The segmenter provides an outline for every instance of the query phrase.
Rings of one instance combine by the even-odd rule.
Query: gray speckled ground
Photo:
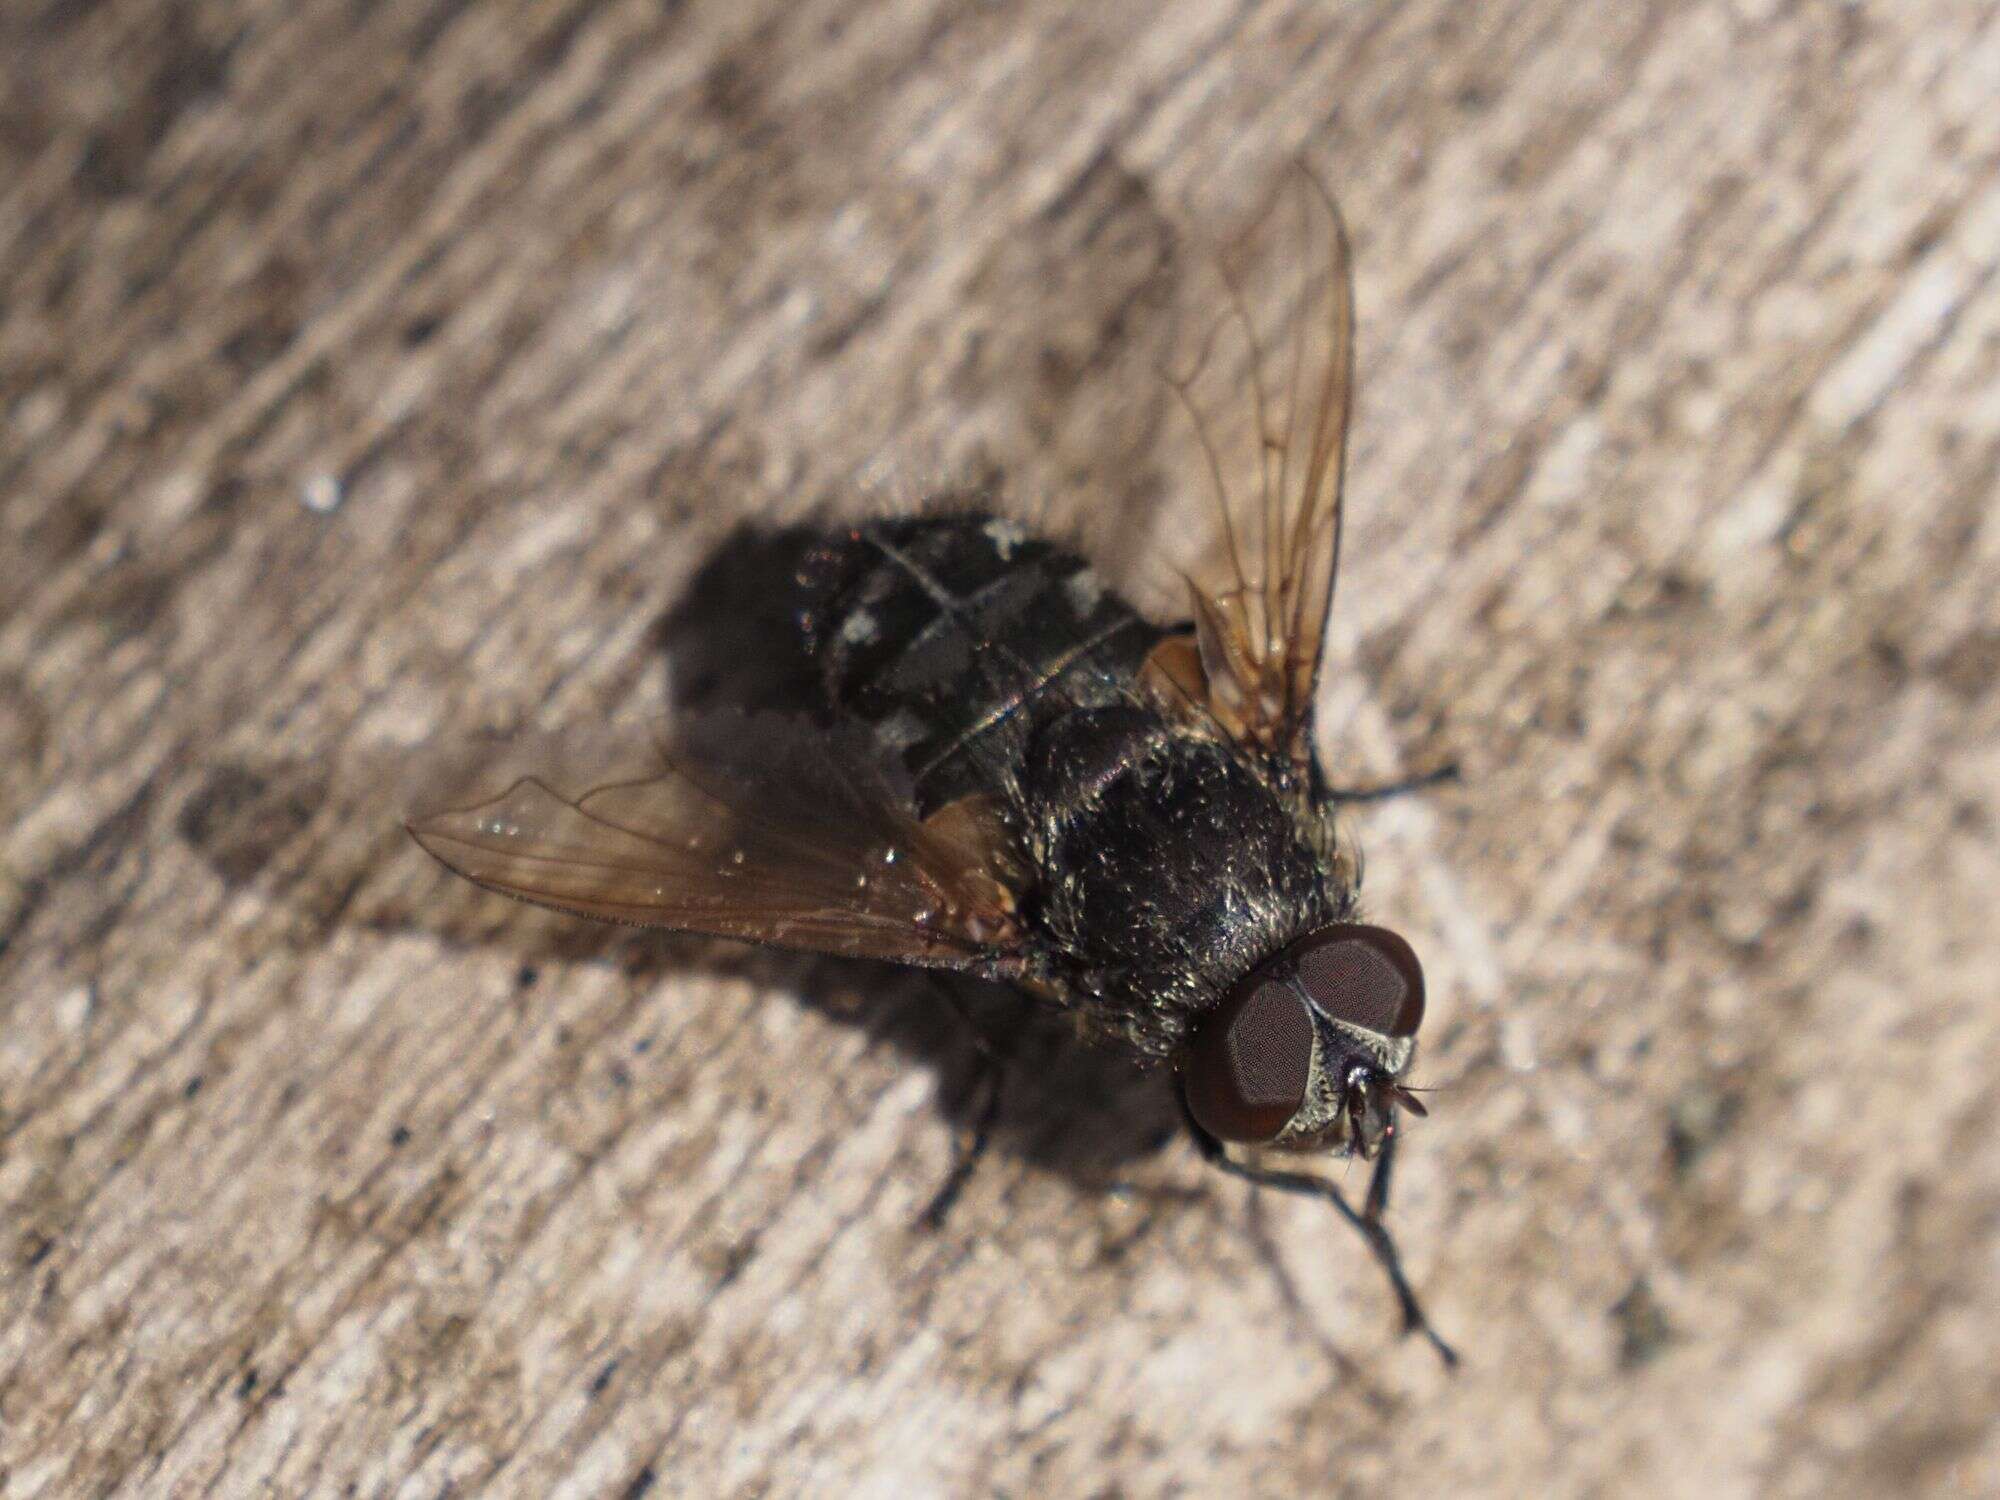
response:
[[[0,17],[0,1480],[10,1494],[1785,1494],[2000,1493],[1996,1131],[2000,740],[2000,297],[2000,20],[1990,4],[1209,3],[337,4],[29,0]],[[1465,784],[1365,816],[1371,900],[1423,945],[1435,989],[1424,1064],[1434,1112],[1411,1137],[1395,1215],[1418,1281],[1470,1360],[1455,1381],[1403,1343],[1375,1274],[1310,1203],[1261,1203],[1201,1170],[1154,1090],[1100,1060],[1036,1052],[991,1160],[940,1234],[915,1227],[968,1111],[969,1049],[922,987],[887,973],[582,929],[456,888],[401,840],[393,788],[416,741],[634,709],[660,690],[656,636],[736,524],[996,474],[1021,507],[1119,539],[1198,536],[1207,514],[1141,354],[1151,298],[1190,207],[1225,223],[1303,148],[1338,185],[1358,238],[1362,376],[1349,554],[1325,703],[1333,762],[1363,780],[1455,753]]]

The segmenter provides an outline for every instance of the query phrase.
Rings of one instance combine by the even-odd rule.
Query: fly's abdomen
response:
[[[923,813],[970,793],[999,789],[1016,774],[1035,726],[1055,712],[1131,701],[1134,674],[1161,633],[1112,593],[1078,555],[988,514],[966,513],[884,521],[858,529],[823,555],[823,603],[813,611],[813,638],[831,705],[837,712],[866,723],[912,775]]]

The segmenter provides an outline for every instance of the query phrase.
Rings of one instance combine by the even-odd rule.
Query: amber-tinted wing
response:
[[[1013,857],[998,823],[947,809],[927,823],[916,818],[904,788],[873,762],[865,743],[774,715],[705,718],[680,726],[670,744],[642,730],[560,738],[561,752],[507,747],[482,774],[413,807],[407,827],[420,845],[459,874],[503,894],[587,916],[836,954],[1003,974],[1019,969]]]
[[[1220,564],[1197,570],[1188,582],[1196,638],[1164,642],[1154,666],[1154,681],[1186,698],[1242,741],[1303,768],[1311,762],[1313,702],[1339,558],[1344,468],[1353,387],[1353,301],[1348,237],[1334,198],[1302,164],[1279,197],[1234,249],[1213,256],[1220,310],[1202,322],[1167,378],[1194,430],[1221,521]]]

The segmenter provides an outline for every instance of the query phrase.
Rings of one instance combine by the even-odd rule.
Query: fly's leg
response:
[[[1392,1129],[1385,1136],[1373,1168],[1362,1213],[1365,1219],[1380,1222],[1387,1210],[1393,1162],[1399,1133]]]
[[[986,1090],[985,1100],[972,1122],[970,1138],[959,1151],[956,1161],[919,1219],[927,1230],[939,1230],[990,1147],[992,1131],[999,1115],[1004,1091],[1007,1061],[969,1012],[960,993],[947,982],[935,976],[927,976],[969,1030],[982,1065],[981,1071]]]
[[[1449,1369],[1458,1366],[1459,1356],[1433,1329],[1404,1273],[1395,1243],[1379,1216],[1388,1199],[1387,1148],[1378,1163],[1364,1210],[1357,1211],[1332,1182],[1307,1173],[1282,1171],[1247,1165],[1230,1157],[1223,1143],[1195,1121],[1182,1093],[1181,1102],[1185,1124],[1204,1159],[1226,1173],[1260,1186],[1322,1199],[1332,1205],[1365,1242],[1386,1275],[1399,1302],[1405,1333],[1422,1333]]]
[[[1335,804],[1363,803],[1380,801],[1423,790],[1441,783],[1459,780],[1460,766],[1453,760],[1427,771],[1389,783],[1365,788],[1329,788],[1324,795]]]

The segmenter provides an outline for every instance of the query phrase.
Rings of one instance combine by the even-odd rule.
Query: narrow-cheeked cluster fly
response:
[[[1326,781],[1315,750],[1314,703],[1340,550],[1354,337],[1348,239],[1331,196],[1305,172],[1302,211],[1326,243],[1284,351],[1266,358],[1234,278],[1224,320],[1249,349],[1236,391],[1248,390],[1255,483],[1233,496],[1198,393],[1205,363],[1166,378],[1200,432],[1222,525],[1215,577],[1189,579],[1186,622],[1157,624],[1126,603],[1076,551],[981,509],[884,519],[829,537],[813,556],[816,604],[801,625],[825,693],[820,717],[694,719],[632,771],[570,790],[532,774],[483,799],[421,811],[409,824],[417,842],[456,872],[499,892],[586,916],[962,972],[1009,982],[1071,1013],[1087,1038],[1125,1048],[1170,1073],[1191,1139],[1210,1163],[1251,1182],[1325,1199],[1362,1235],[1396,1291],[1405,1325],[1456,1362],[1421,1310],[1383,1220],[1401,1117],[1425,1112],[1406,1085],[1426,1004],[1423,971],[1409,942],[1358,913],[1359,859],[1333,817],[1346,794]],[[1357,1155],[1375,1164],[1364,1202],[1354,1206],[1331,1181],[1232,1155],[1231,1146]]]

